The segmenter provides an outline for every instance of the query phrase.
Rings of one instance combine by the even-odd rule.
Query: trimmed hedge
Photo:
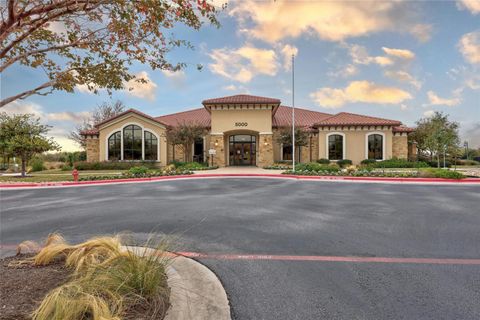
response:
[[[318,159],[317,162],[321,164],[330,164],[330,160],[329,159],[321,158],[322,159]]]
[[[148,172],[141,174],[133,174],[129,172],[122,173],[121,175],[104,175],[92,176],[80,177],[78,181],[87,181],[120,179],[137,178],[143,178],[154,177],[165,176],[186,175],[190,175],[194,173],[190,171],[180,170],[173,170],[171,171],[154,171]]]
[[[421,171],[420,173],[422,177],[433,178],[455,179],[461,179],[465,178],[465,175],[460,172],[446,169],[441,169],[429,168]]]
[[[366,165],[371,167],[374,168],[421,168],[430,167],[430,164],[426,162],[422,161],[415,162],[404,159],[393,158],[388,160],[378,161],[371,159],[366,159],[361,162],[362,165]]]
[[[115,161],[109,162],[93,162],[79,161],[74,163],[75,168],[78,170],[127,170],[133,167],[143,166],[152,169],[157,168],[157,163],[153,162],[113,162]]]
[[[344,168],[343,167],[350,165],[352,165],[353,162],[351,160],[347,159],[341,159],[343,160],[339,160],[336,162],[340,167]]]
[[[297,165],[296,166],[296,171],[310,171],[317,172],[321,171],[330,172],[336,172],[340,171],[340,169],[337,164],[336,166],[335,164],[329,165],[325,165],[315,162],[312,162],[308,163],[301,163]]]

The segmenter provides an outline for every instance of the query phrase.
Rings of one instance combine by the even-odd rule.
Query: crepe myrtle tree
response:
[[[279,130],[279,134],[276,139],[276,143],[283,144],[283,146],[292,146],[292,128],[290,127],[284,127]],[[308,134],[305,129],[306,128],[300,127],[295,127],[295,147],[298,151],[300,147],[307,146],[308,144]],[[297,160],[300,161],[300,158]]]
[[[174,27],[182,25],[197,30],[206,22],[219,26],[216,8],[206,0],[19,0],[2,0],[0,4],[0,73],[18,64],[28,68],[44,70],[45,74],[45,81],[29,88],[23,89],[0,100],[0,107],[19,99],[24,99],[32,95],[46,95],[56,90],[73,92],[76,85],[81,85],[96,93],[100,89],[106,89],[109,94],[114,90],[123,89],[126,81],[132,80],[145,83],[147,79],[137,78],[128,70],[134,61],[147,65],[152,69],[177,70],[187,65],[183,63],[171,64],[165,55],[174,48],[179,47],[193,48],[188,41],[175,38],[171,32]]]
[[[175,154],[174,149],[177,144],[183,147],[184,157],[183,161],[188,162],[192,157],[192,146],[196,140],[203,137],[206,131],[204,127],[197,123],[188,123],[184,122],[177,125],[178,126],[168,128],[166,135],[168,143],[172,144],[173,150],[173,159],[175,162]]]
[[[440,167],[441,159],[442,154],[445,157],[448,151],[456,148],[460,142],[458,130],[459,130],[459,123],[449,120],[447,115],[437,111],[432,117],[422,118],[416,122],[417,127],[412,135],[411,139],[416,142],[419,152],[425,156],[429,156],[431,160],[436,159],[437,163],[437,167]]]
[[[0,145],[4,152],[10,156],[20,157],[21,161],[21,172],[22,176],[26,176],[26,164],[37,154],[49,151],[56,151],[61,150],[59,146],[53,139],[46,136],[51,126],[41,124],[39,118],[34,118],[34,114],[20,114],[12,115],[2,112],[0,115]]]
[[[82,131],[89,130],[94,128],[96,124],[111,118],[125,111],[126,108],[124,102],[117,100],[113,102],[104,102],[96,106],[91,113],[91,115],[86,119],[84,119],[83,123],[77,126],[74,131],[70,132],[69,138],[85,149],[86,145],[85,138],[81,133]]]

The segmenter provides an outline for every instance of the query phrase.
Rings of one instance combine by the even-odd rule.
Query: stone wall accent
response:
[[[319,151],[319,143],[318,136],[317,134],[313,134],[309,137],[311,144],[311,154],[312,156],[310,161],[313,162],[317,161],[319,158],[318,159]]]
[[[403,134],[395,134],[392,138],[392,157],[395,158],[404,159],[408,159],[408,137],[406,133],[401,133]]]
[[[412,161],[414,161],[418,160],[418,152],[417,143],[415,142],[409,142],[408,145],[408,159]]]
[[[215,165],[221,167],[225,167],[226,165],[225,150],[225,145],[224,136],[222,135],[211,135],[210,138],[210,148],[208,149],[214,149],[216,150],[216,154],[210,157],[213,157],[213,165]],[[211,158],[210,160],[210,164],[212,162]]]
[[[167,144],[167,159],[168,163],[170,163],[174,160],[177,161],[181,161],[181,162],[185,161],[184,157],[184,153],[183,146],[181,145],[175,145],[175,147],[174,148],[171,144]]]
[[[86,156],[87,162],[96,162],[100,161],[99,139],[98,136],[91,135],[86,137]]]
[[[268,166],[272,165],[274,161],[273,152],[273,134],[260,134],[259,137],[259,141],[257,161],[257,166],[260,167]]]

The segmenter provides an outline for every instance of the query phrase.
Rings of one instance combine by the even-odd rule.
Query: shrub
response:
[[[136,176],[145,175],[149,170],[150,169],[144,166],[137,166],[139,167],[134,167],[130,168],[128,172],[133,175]]]
[[[322,159],[318,159],[317,162],[321,164],[330,164],[330,160],[329,159],[321,158]]]
[[[342,166],[342,168],[347,166],[352,165],[352,161],[348,159],[341,159],[343,160],[339,160],[336,162],[341,168]]]
[[[31,171],[34,172],[41,171],[46,169],[44,165],[44,161],[40,158],[35,158],[31,160],[31,164],[32,168]]]
[[[446,169],[441,169],[429,168],[427,169],[422,170],[421,175],[423,177],[434,178],[455,179],[462,179],[466,177],[460,172]]]
[[[479,162],[474,160],[459,159],[455,162],[459,165],[463,165],[470,166],[478,165],[480,164]]]
[[[425,163],[429,164],[427,165],[433,168],[438,168],[438,164],[436,160],[432,161],[428,161]],[[445,166],[449,168],[452,165],[450,161],[446,161],[445,164]],[[443,164],[443,159],[441,159],[440,162],[440,167],[443,167],[444,163]]]
[[[301,163],[297,165],[296,166],[295,170],[298,171],[311,171],[316,172],[320,171],[331,172],[336,172],[340,170],[335,164],[327,165],[323,165],[316,162],[312,162],[308,163]]]
[[[371,165],[376,163],[376,160],[372,159],[365,159],[361,161],[361,164],[364,165]]]
[[[209,164],[194,162],[176,162],[174,164],[177,169],[192,170],[202,169],[209,166],[207,165]]]
[[[73,167],[70,166],[66,164],[64,164],[61,168],[62,171],[69,171],[73,170]]]
[[[157,168],[157,164],[154,162],[118,162],[114,161],[98,162],[93,162],[79,161],[74,163],[76,170],[127,170],[133,167],[143,166],[149,168]]]

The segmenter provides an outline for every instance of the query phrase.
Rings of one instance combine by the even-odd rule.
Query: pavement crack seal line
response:
[[[245,254],[213,254],[190,252],[177,252],[179,255],[191,258],[198,259],[232,260],[255,260],[278,261],[307,261],[330,262],[341,262],[364,263],[379,263],[402,264],[428,264],[451,265],[480,265],[480,259],[445,258],[413,258],[391,257],[372,257],[350,256],[326,256],[304,255],[267,255]]]
[[[374,257],[352,256],[332,256],[310,255],[280,255],[258,254],[214,254],[183,251],[185,252],[171,252],[173,258],[178,256],[198,260],[206,259],[223,260],[270,261],[306,261],[329,262],[373,263],[404,264],[427,264],[450,265],[480,265],[480,258],[426,258],[404,257]],[[7,250],[11,251],[16,249],[18,245],[6,244],[0,244],[0,250]]]

